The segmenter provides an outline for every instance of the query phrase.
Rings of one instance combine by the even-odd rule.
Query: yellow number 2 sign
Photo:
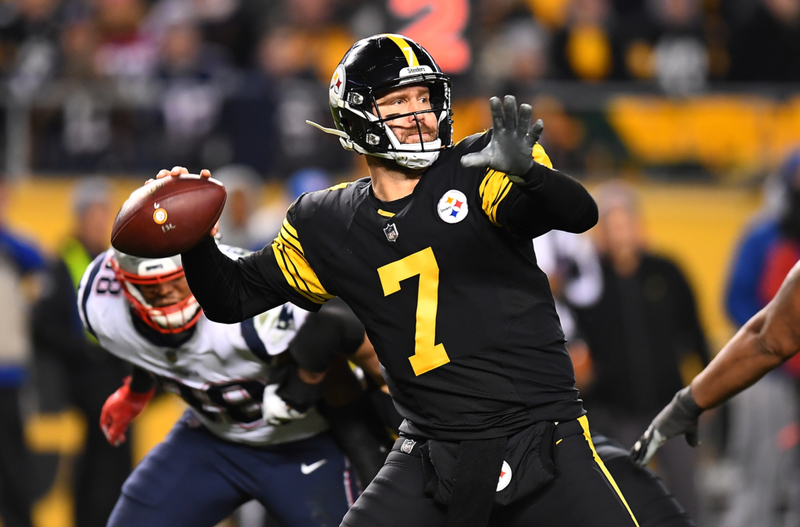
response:
[[[412,368],[417,376],[443,365],[450,361],[443,344],[435,344],[435,338],[438,301],[439,269],[432,248],[425,249],[379,268],[378,271],[385,297],[399,291],[403,280],[419,275],[419,287],[416,314],[415,354],[409,358]]]

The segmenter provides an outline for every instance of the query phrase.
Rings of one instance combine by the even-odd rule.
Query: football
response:
[[[226,201],[227,193],[222,183],[214,179],[191,174],[172,176],[150,181],[132,193],[122,206],[113,224],[111,238],[111,245],[119,251],[138,257],[155,258],[171,256],[185,251],[193,247],[209,233],[219,219]]]

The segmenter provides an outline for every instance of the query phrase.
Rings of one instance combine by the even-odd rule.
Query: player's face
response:
[[[376,103],[381,116],[385,119],[395,115],[400,115],[427,110],[431,110],[430,93],[428,87],[421,85],[416,85],[399,88],[388,93],[377,99]],[[406,144],[412,143],[429,142],[435,140],[438,134],[438,128],[435,115],[432,111],[414,115],[410,115],[387,121],[387,124],[392,130],[400,142]]]
[[[144,298],[151,306],[159,308],[169,306],[177,303],[189,297],[191,293],[186,279],[183,276],[170,281],[156,284],[142,285],[137,286],[140,290]]]

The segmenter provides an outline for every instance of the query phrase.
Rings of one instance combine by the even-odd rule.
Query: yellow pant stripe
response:
[[[635,517],[623,495],[613,478],[598,455],[592,441],[589,429],[588,419],[585,415],[578,418],[583,430],[584,437],[588,443],[592,451],[594,459],[616,492],[622,502],[628,511],[636,527],[640,527]]]

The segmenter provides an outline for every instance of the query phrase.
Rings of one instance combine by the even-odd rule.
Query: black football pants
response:
[[[494,506],[489,525],[493,527],[629,527],[637,525],[616,486],[594,450],[590,437],[586,416],[579,419],[558,424],[555,434],[556,443],[555,454],[558,470],[555,479],[543,489],[531,496],[506,506]],[[389,455],[385,465],[344,517],[341,527],[439,527],[445,523],[446,510],[424,493],[424,479],[418,443],[409,454],[399,450],[404,438],[399,439]]]

